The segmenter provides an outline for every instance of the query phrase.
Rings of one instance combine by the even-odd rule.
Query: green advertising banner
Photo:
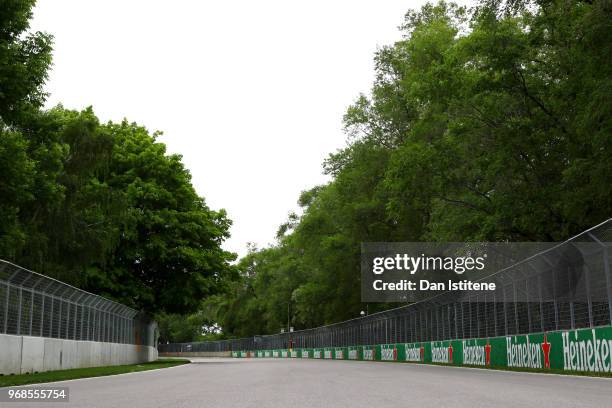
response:
[[[360,347],[356,346],[352,346],[347,348],[347,358],[350,360],[362,360]]]
[[[342,360],[346,359],[347,358],[348,350],[347,348],[343,348],[336,347],[333,351],[333,359]]]
[[[379,360],[382,361],[397,361],[398,359],[398,346],[400,346],[401,345],[391,344],[387,344],[385,345],[381,345],[380,347]]]
[[[567,371],[594,373],[612,373],[612,326],[594,328],[489,338],[375,345],[286,350],[242,351],[232,351],[232,357],[237,358],[259,357],[332,359],[343,360],[386,361],[449,364],[461,366],[538,369],[555,369]]]
[[[377,356],[379,353],[376,352],[376,348],[380,346],[362,346],[361,349],[361,359],[365,361],[375,361]]]

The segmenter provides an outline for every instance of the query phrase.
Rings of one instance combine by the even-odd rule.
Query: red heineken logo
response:
[[[551,348],[551,344],[547,342],[547,335],[548,334],[544,333],[544,340],[541,346],[544,357],[544,367],[546,368],[550,368],[550,360],[549,356]]]

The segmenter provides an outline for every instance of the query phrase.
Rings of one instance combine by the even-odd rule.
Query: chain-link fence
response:
[[[504,289],[488,295],[450,292],[402,307],[326,326],[286,333],[223,341],[160,345],[160,352],[201,352],[239,350],[263,350],[287,348],[339,347],[343,346],[417,342],[502,336],[608,325],[612,322],[612,273],[611,268],[612,238],[612,218],[561,244],[499,271],[486,279]]]
[[[4,260],[0,260],[0,333],[6,334],[35,336],[64,339],[131,344],[154,345],[153,323],[146,316],[131,308],[20,267]]]

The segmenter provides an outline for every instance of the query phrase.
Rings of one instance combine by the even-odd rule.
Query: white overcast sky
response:
[[[300,191],[328,181],[321,171],[322,160],[345,143],[341,120],[347,107],[361,92],[368,93],[374,78],[373,55],[377,48],[401,39],[398,28],[407,9],[422,6],[423,0],[231,1],[38,0],[31,29],[46,31],[55,36],[54,63],[46,88],[50,95],[47,107],[61,102],[66,108],[79,109],[92,105],[102,121],[127,119],[164,133],[160,140],[166,144],[170,153],[179,153],[192,175],[194,186],[212,209],[225,208],[234,223],[225,249],[245,255],[247,241],[262,247],[273,242],[276,229],[297,206],[296,202]]]

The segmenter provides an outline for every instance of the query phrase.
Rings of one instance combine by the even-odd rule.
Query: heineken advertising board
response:
[[[358,346],[328,348],[260,351],[256,353],[248,351],[232,352],[232,357],[265,357],[296,358],[335,359],[432,363],[486,367],[542,369],[556,369],[568,371],[599,373],[612,372],[612,326],[594,328],[479,339],[455,340]]]

